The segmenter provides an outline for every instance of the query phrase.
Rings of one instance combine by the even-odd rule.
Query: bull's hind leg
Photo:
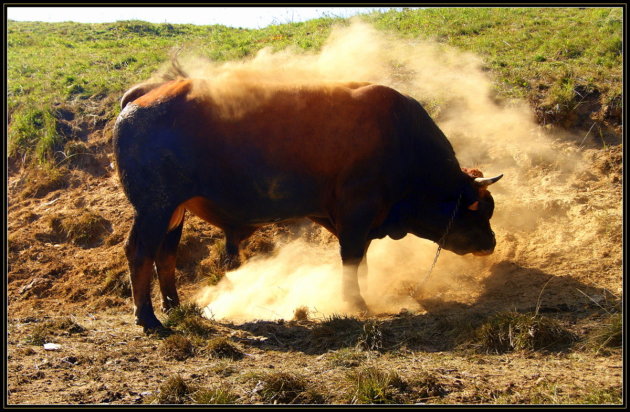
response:
[[[241,263],[239,251],[241,243],[252,235],[256,229],[255,227],[247,226],[241,226],[237,227],[229,227],[224,229],[226,243],[225,244],[225,254],[222,260],[222,263],[226,270],[233,270],[239,267]]]
[[[169,231],[165,236],[157,253],[156,264],[162,298],[162,310],[165,312],[179,305],[179,298],[177,293],[175,277],[176,256],[177,248],[181,238],[184,220],[185,209],[179,206],[173,214],[169,223]]]
[[[125,251],[129,264],[133,299],[135,308],[134,312],[137,324],[143,326],[145,330],[162,328],[162,325],[155,315],[151,300],[151,281],[154,274],[154,265],[157,253],[167,228],[168,218],[137,213],[125,245]]]

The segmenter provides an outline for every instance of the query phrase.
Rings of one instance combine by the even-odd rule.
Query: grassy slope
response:
[[[131,85],[146,79],[164,62],[175,47],[183,47],[218,61],[244,58],[267,46],[279,49],[292,45],[308,50],[318,50],[334,24],[343,23],[343,19],[323,18],[303,23],[278,25],[258,30],[235,29],[217,25],[209,26],[154,24],[135,21],[101,24],[8,22],[8,76],[9,156],[16,159],[34,153],[39,160],[52,159],[54,151],[62,151],[69,134],[61,132],[57,121],[71,111],[71,118],[79,120],[97,117],[107,120],[116,117],[118,97]],[[541,112],[540,121],[558,122],[579,105],[585,94],[596,93],[603,106],[619,109],[621,102],[622,34],[622,9],[617,8],[430,8],[422,10],[405,10],[401,12],[374,13],[365,17],[380,29],[395,32],[407,38],[432,38],[481,55],[498,80],[496,85],[498,96],[527,98]]]

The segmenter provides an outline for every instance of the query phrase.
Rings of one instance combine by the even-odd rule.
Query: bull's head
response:
[[[484,178],[482,173],[476,169],[462,169],[463,188],[453,198],[447,199],[419,198],[401,205],[393,214],[400,217],[400,225],[392,225],[399,229],[391,231],[390,236],[394,238],[399,238],[406,233],[412,233],[417,236],[434,241],[446,249],[461,255],[471,253],[478,255],[487,255],[493,253],[496,243],[495,237],[489,222],[494,210],[494,201],[487,187],[502,178],[502,174],[492,178]]]

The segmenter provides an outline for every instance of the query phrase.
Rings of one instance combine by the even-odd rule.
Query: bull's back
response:
[[[192,80],[179,80],[167,83],[134,100],[128,109],[133,112],[126,122],[134,124],[127,139],[129,147],[119,153],[128,160],[118,160],[131,168],[148,170],[163,181],[167,175],[172,177],[172,184],[195,186],[194,190],[181,197],[201,196],[225,203],[220,207],[238,208],[240,204],[255,202],[261,214],[257,219],[276,219],[288,214],[299,215],[317,214],[325,205],[342,180],[350,178],[360,168],[363,175],[378,174],[384,154],[390,149],[392,125],[388,108],[396,97],[392,90],[384,87],[358,83],[342,85],[275,87],[268,88],[248,84],[240,92],[213,93],[203,84],[197,84]],[[131,159],[125,152],[136,153],[136,159]]]

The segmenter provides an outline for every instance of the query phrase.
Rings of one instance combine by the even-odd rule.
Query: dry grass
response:
[[[32,169],[26,183],[23,188],[20,194],[20,198],[24,199],[29,198],[41,198],[53,191],[65,188],[68,186],[69,176],[68,170],[62,167],[60,168],[44,166]]]
[[[110,270],[105,273],[105,279],[102,287],[100,291],[101,294],[109,294],[124,298],[128,298],[132,296],[130,279],[126,270]]]
[[[308,383],[306,379],[293,373],[283,372],[277,372],[264,375],[259,382],[260,388],[259,395],[265,403],[278,404],[315,404],[323,402],[323,398],[319,393],[312,389],[308,388]]]
[[[513,312],[502,312],[497,314],[484,323],[475,330],[475,338],[479,350],[488,353],[502,353],[521,350],[556,350],[565,348],[576,340],[575,335],[566,329],[557,320],[534,314],[524,314]]]
[[[372,366],[347,373],[347,377],[352,383],[352,390],[350,402],[354,404],[391,404],[402,403],[401,392],[406,389],[407,385],[397,373],[393,371],[383,371]]]
[[[313,329],[312,333],[313,337],[313,343],[315,347],[328,348],[336,348],[353,346],[357,344],[359,338],[363,332],[362,324],[355,318],[343,315],[334,314],[325,319]]]
[[[146,398],[146,403],[155,404],[181,404],[190,403],[192,399],[191,395],[196,391],[195,387],[190,385],[179,375],[175,375],[166,380],[159,388],[159,393],[152,397]]]
[[[615,313],[607,316],[607,317],[598,328],[595,329],[587,336],[582,348],[589,349],[601,354],[607,354],[611,348],[621,348],[623,341],[623,317],[621,313]]]
[[[55,240],[62,241],[69,241],[74,244],[81,247],[91,247],[95,246],[102,240],[104,235],[110,231],[111,224],[100,215],[88,210],[86,210],[75,216],[65,216],[58,214],[51,215],[47,217],[47,222],[51,231],[51,234]]]
[[[168,313],[167,320],[163,323],[167,327],[175,327],[183,323],[186,319],[195,318],[202,318],[202,310],[199,306],[194,303],[185,303],[187,304],[182,304],[170,310]]]
[[[195,354],[194,346],[189,339],[180,335],[174,334],[164,339],[160,347],[160,353],[165,359],[172,360],[170,359],[181,361],[194,356]]]
[[[49,342],[53,336],[75,334],[85,332],[85,328],[68,317],[64,317],[58,319],[46,321],[35,325],[30,333],[26,336],[25,341],[26,343],[39,346]]]
[[[342,348],[338,350],[333,352],[332,352],[329,359],[332,366],[335,367],[344,367],[349,368],[358,366],[368,358],[368,354],[356,348]]]
[[[234,360],[242,359],[244,356],[243,352],[232,343],[228,339],[224,337],[217,337],[209,340],[205,348],[205,352],[206,352],[213,358],[226,358]]]
[[[201,389],[192,394],[192,399],[195,404],[235,404],[239,398],[239,396],[235,394],[227,387],[218,387],[220,388],[208,389]]]

